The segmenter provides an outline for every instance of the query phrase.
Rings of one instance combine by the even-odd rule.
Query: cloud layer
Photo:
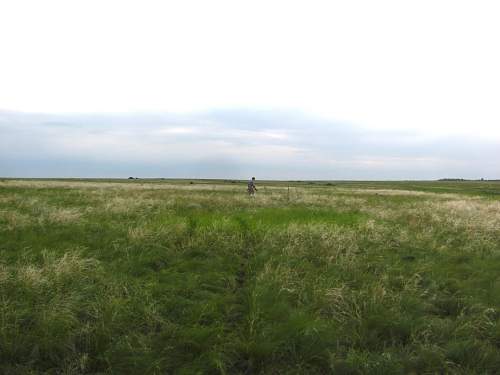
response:
[[[500,178],[500,171],[496,162],[500,158],[500,142],[471,137],[449,136],[429,136],[424,132],[379,131],[363,129],[353,125],[309,116],[301,112],[280,111],[220,110],[185,114],[146,113],[142,114],[56,115],[0,112],[0,176],[9,177],[128,177],[245,178],[254,175],[262,179],[432,179],[448,177],[475,178]]]

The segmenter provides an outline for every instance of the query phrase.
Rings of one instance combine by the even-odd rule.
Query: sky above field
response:
[[[0,2],[0,176],[37,177],[195,177],[303,179],[428,179],[445,177],[500,178],[500,50],[498,46],[500,4],[496,1],[313,1],[135,1],[7,0]]]

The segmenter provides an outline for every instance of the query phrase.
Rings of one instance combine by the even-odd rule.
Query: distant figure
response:
[[[255,185],[255,177],[252,177],[252,179],[248,181],[247,187],[248,193],[250,196],[254,196],[254,195],[257,190],[256,186]]]

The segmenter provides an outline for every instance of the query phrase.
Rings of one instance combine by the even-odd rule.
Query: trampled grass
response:
[[[294,183],[290,189],[283,183],[263,183],[254,200],[245,195],[245,184],[213,181],[77,181],[0,180],[0,373],[5,374],[251,374],[416,374],[429,373],[492,374],[500,372],[500,183]]]

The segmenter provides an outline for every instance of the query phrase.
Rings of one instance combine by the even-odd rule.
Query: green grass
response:
[[[243,183],[212,181],[153,181],[5,180],[0,183],[0,374],[325,374],[417,374],[426,373],[495,374],[500,366],[500,205],[496,197],[500,184],[491,182],[394,182],[294,183],[264,182],[254,200],[246,196]]]

